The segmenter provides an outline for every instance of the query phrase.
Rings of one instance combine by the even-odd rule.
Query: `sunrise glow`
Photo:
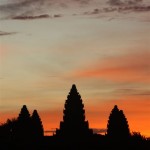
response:
[[[25,4],[24,0],[0,0],[0,123],[4,122],[9,118],[13,118],[18,117],[21,107],[26,104],[31,114],[35,108],[38,111],[44,126],[44,130],[51,134],[59,127],[59,123],[63,118],[63,114],[64,104],[72,84],[76,84],[78,90],[85,106],[86,120],[88,120],[90,128],[102,130],[101,134],[104,134],[110,112],[115,104],[124,111],[129,123],[130,131],[135,131],[139,132],[145,136],[150,138],[150,43],[150,0],[144,0],[138,1],[134,0],[130,3],[125,0],[90,0],[86,1],[82,0],[71,0],[53,1],[49,0],[37,1],[27,1]]]

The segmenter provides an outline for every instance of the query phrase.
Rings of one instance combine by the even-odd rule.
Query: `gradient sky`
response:
[[[4,122],[8,118],[17,117],[22,105],[26,104],[31,114],[34,109],[37,109],[43,122],[45,130],[52,130],[59,127],[59,123],[62,119],[64,104],[72,84],[76,85],[85,105],[86,113],[86,118],[89,122],[91,128],[101,129],[105,129],[110,112],[116,103],[119,108],[123,110],[128,120],[131,131],[141,132],[144,136],[150,136],[150,0],[0,0],[0,123]]]

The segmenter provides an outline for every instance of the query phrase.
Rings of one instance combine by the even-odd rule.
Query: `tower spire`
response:
[[[92,134],[92,130],[89,129],[88,121],[85,121],[85,114],[84,105],[81,98],[80,94],[78,92],[75,84],[73,84],[68,96],[67,95],[67,100],[65,102],[63,113],[63,121],[60,122],[60,130],[59,128],[56,132],[56,135],[64,137],[86,137],[91,134]]]
[[[127,119],[124,114],[123,111],[124,110],[119,110],[117,106],[118,105],[115,105],[111,112],[108,120],[107,129],[107,136],[110,137],[115,140],[116,138],[117,140],[120,139],[118,140],[124,139],[128,139],[130,135],[129,127]]]
[[[75,84],[73,84],[71,90],[72,91],[77,91],[77,89]]]

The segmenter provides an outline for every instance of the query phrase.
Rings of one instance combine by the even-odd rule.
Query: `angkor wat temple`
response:
[[[110,114],[107,125],[107,131],[104,135],[98,134],[93,132],[93,130],[89,128],[89,123],[86,119],[85,114],[84,105],[80,95],[77,90],[76,86],[72,84],[72,87],[70,91],[64,106],[63,115],[63,119],[60,123],[60,127],[56,131],[53,136],[44,136],[44,131],[41,119],[36,109],[33,112],[31,116],[25,104],[24,106],[23,106],[17,118],[15,119],[8,119],[7,122],[0,125],[0,150],[9,150],[13,149],[18,150],[55,150],[59,149],[74,150],[79,150],[83,149],[88,150],[105,150],[109,149],[122,150],[126,150],[130,149],[137,150],[146,150],[150,148],[150,140],[143,136],[137,132],[131,133],[129,127],[127,119],[125,116],[123,111],[118,109],[117,105],[115,105]]]
[[[63,112],[64,114],[63,119],[64,120],[60,122],[60,129],[57,129],[56,132],[56,136],[64,138],[70,138],[71,136],[76,139],[80,138],[84,138],[89,137],[93,134],[92,129],[89,129],[89,125],[88,121],[85,121],[85,114],[84,105],[82,101],[81,97],[77,91],[76,87],[77,86],[73,85],[65,103]]]

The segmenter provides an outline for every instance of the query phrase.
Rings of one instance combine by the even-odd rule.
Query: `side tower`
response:
[[[93,133],[92,129],[89,129],[89,126],[88,121],[85,121],[85,116],[84,103],[83,105],[82,100],[80,94],[79,94],[75,85],[72,85],[72,87],[65,103],[63,113],[63,121],[60,122],[60,129],[57,129],[56,132],[56,136],[58,136],[64,138],[82,138],[87,137],[93,134]]]
[[[117,105],[115,105],[110,114],[107,126],[107,136],[113,139],[114,140],[125,140],[129,138],[130,134],[130,132],[128,122],[123,112],[123,111],[118,109]]]

